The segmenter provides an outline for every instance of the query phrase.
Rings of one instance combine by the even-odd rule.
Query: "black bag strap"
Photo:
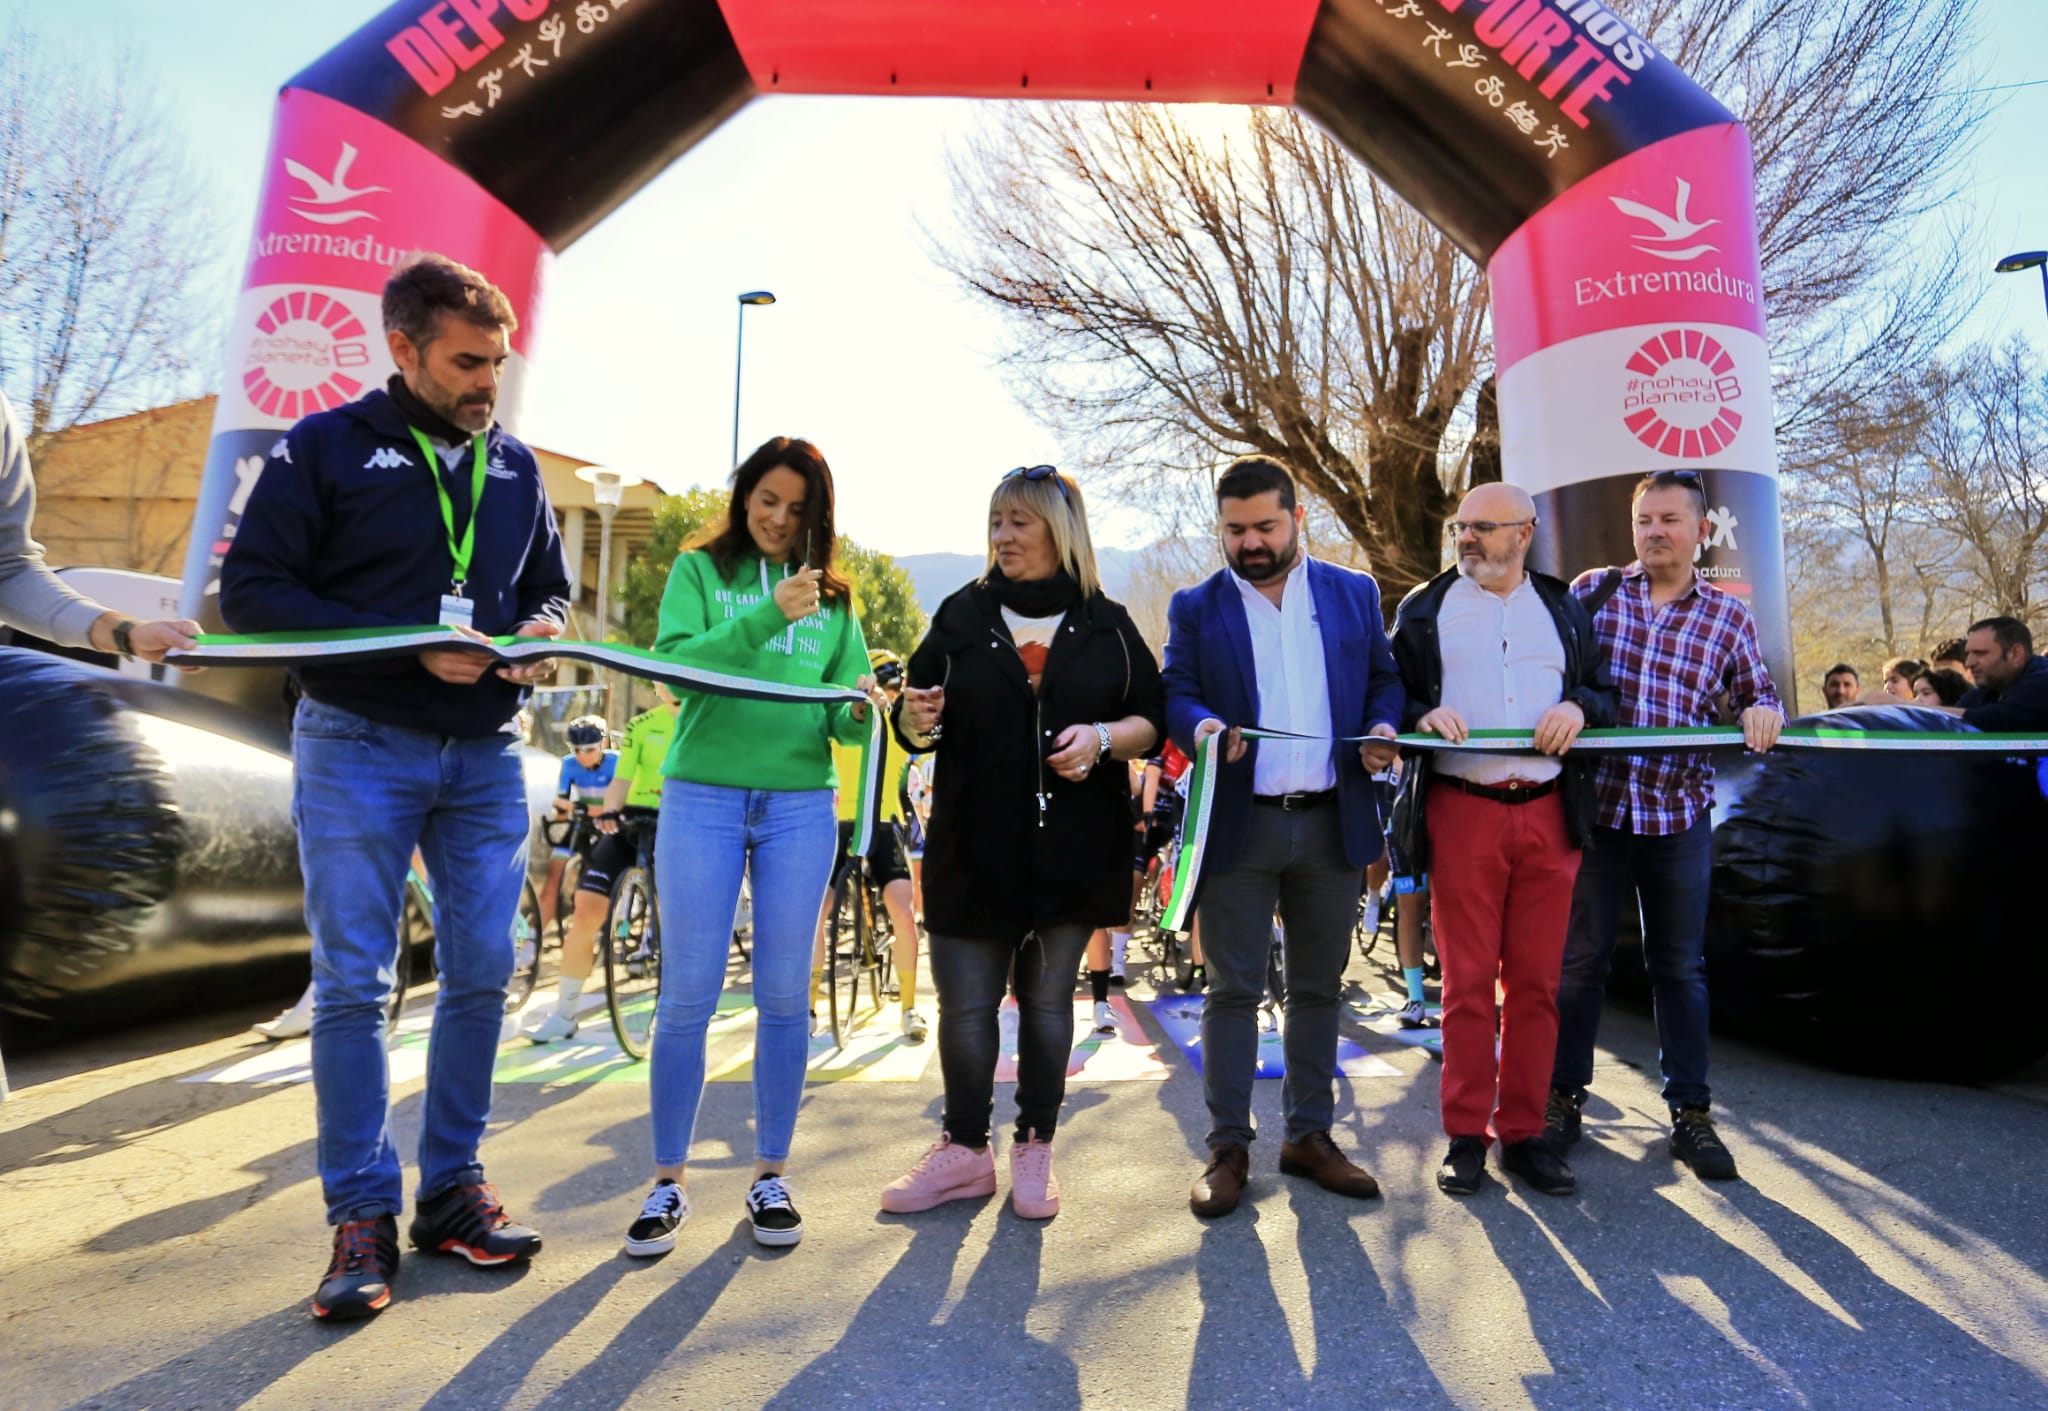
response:
[[[1596,616],[1619,589],[1623,580],[1623,571],[1620,567],[1610,566],[1604,572],[1597,586],[1582,602],[1589,616]]]

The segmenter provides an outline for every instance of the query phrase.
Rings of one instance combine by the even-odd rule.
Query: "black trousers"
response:
[[[1093,928],[1068,924],[1022,935],[1013,941],[957,938],[934,934],[930,938],[928,966],[939,1000],[938,1043],[946,1094],[944,1127],[956,1143],[979,1148],[987,1143],[992,1118],[994,1077],[1000,1054],[998,1013],[1013,974],[1019,1010],[1016,1139],[1050,1140],[1057,1124],[1074,1037],[1073,993],[1078,966]]]

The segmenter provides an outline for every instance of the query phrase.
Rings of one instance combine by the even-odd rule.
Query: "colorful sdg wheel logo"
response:
[[[1673,329],[1655,336],[1641,345],[1629,359],[1623,422],[1643,445],[1665,456],[1698,460],[1722,452],[1734,439],[1742,424],[1742,416],[1732,405],[1742,397],[1733,357],[1717,339],[1696,329]]]

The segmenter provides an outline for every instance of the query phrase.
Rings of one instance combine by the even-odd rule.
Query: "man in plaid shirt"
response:
[[[1670,1152],[1706,1179],[1733,1179],[1737,1168],[1709,1118],[1707,991],[1703,950],[1711,874],[1712,763],[1705,753],[1603,759],[1596,776],[1597,819],[1574,889],[1558,1002],[1559,1035],[1545,1132],[1559,1147],[1577,1140],[1621,905],[1639,899],[1666,1100],[1673,1118]],[[1723,693],[1738,712],[1748,748],[1767,752],[1777,740],[1785,716],[1762,658],[1753,618],[1740,600],[1700,579],[1693,558],[1710,533],[1703,479],[1697,471],[1662,471],[1645,476],[1633,495],[1636,560],[1613,582],[1614,569],[1589,571],[1572,585],[1581,600],[1606,599],[1594,617],[1621,698],[1624,727],[1670,728],[1712,725]]]

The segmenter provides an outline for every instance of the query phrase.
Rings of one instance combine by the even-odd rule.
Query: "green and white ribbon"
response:
[[[2028,733],[1869,731],[1806,725],[1782,729],[1776,748],[1799,750],[1895,751],[1906,750],[2011,756],[2048,754],[2048,736]],[[1219,731],[1202,740],[1195,751],[1171,895],[1159,924],[1170,930],[1187,930],[1206,852],[1206,836],[1212,817],[1216,776],[1221,764],[1217,744],[1228,733]],[[1631,755],[1732,749],[1744,746],[1743,731],[1730,727],[1584,729],[1572,746],[1572,753]],[[1454,744],[1435,733],[1401,734],[1394,740],[1402,749],[1438,753],[1537,755],[1532,731],[1489,729],[1471,731],[1466,741]],[[1238,730],[1243,739],[1306,740],[1343,744],[1363,743],[1374,736],[1321,737],[1243,726]]]
[[[302,633],[201,634],[194,649],[166,654],[170,664],[213,667],[292,667],[311,663],[364,661],[412,654],[431,649],[470,650],[511,666],[564,657],[686,690],[740,699],[818,705],[867,702],[865,694],[850,687],[780,683],[619,644],[505,636],[479,641],[445,625],[396,628],[355,628]],[[868,738],[864,744],[852,850],[864,855],[872,839],[876,799],[880,799],[885,758],[882,713],[870,709]]]

